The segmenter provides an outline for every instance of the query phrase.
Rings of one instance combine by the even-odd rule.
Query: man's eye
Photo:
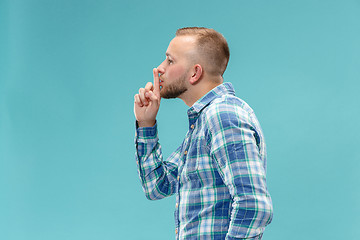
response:
[[[168,63],[171,64],[174,62],[170,59],[168,59]]]

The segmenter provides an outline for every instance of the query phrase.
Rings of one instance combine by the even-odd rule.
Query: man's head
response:
[[[229,49],[225,38],[219,33],[212,29],[193,27],[188,28],[182,28],[177,30],[175,38],[170,43],[166,53],[166,59],[159,65],[158,69],[160,76],[161,84],[162,88],[160,93],[162,98],[171,98],[182,97],[183,94],[187,92],[189,88],[195,85],[199,85],[200,80],[205,79],[203,82],[210,81],[210,79],[218,84],[222,82],[222,76],[229,60]]]
[[[222,76],[226,69],[229,59],[230,54],[228,45],[226,40],[223,35],[216,31],[215,30],[201,27],[189,27],[185,28],[177,29],[176,35],[177,37],[182,36],[193,36],[196,40],[195,53],[193,61],[198,63],[202,63],[204,71],[214,76]]]

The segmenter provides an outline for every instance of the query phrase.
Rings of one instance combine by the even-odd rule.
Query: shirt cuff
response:
[[[239,239],[244,240],[261,240],[263,235],[263,233],[261,233],[261,234],[254,237],[248,238],[234,238],[227,235],[226,238],[226,240],[241,240]]]
[[[140,141],[155,139],[158,137],[157,127],[157,123],[152,127],[138,127],[138,123],[136,121],[136,137],[137,141],[138,141],[142,142]]]

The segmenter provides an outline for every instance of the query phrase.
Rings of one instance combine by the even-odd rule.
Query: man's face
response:
[[[180,96],[187,91],[188,87],[187,79],[191,76],[189,71],[191,66],[189,61],[190,57],[194,52],[195,41],[194,37],[190,36],[181,36],[179,37],[175,37],[170,43],[166,52],[166,58],[158,67],[161,82],[160,83],[161,89],[160,94],[162,98],[176,98]]]

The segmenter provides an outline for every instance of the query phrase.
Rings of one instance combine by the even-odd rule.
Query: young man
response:
[[[261,127],[252,109],[242,100],[236,97],[231,83],[223,83],[223,75],[229,60],[229,49],[225,38],[219,33],[212,29],[194,27],[177,30],[176,36],[170,43],[166,53],[166,59],[157,68],[153,69],[154,83],[149,82],[134,97],[134,111],[137,122],[136,141],[136,157],[141,182],[147,199],[155,200],[176,194],[175,231],[176,239],[261,239],[265,228],[272,220],[272,202],[266,186],[266,149]],[[181,98],[188,106],[189,130],[181,146],[164,161],[158,139],[156,118],[161,98]]]

